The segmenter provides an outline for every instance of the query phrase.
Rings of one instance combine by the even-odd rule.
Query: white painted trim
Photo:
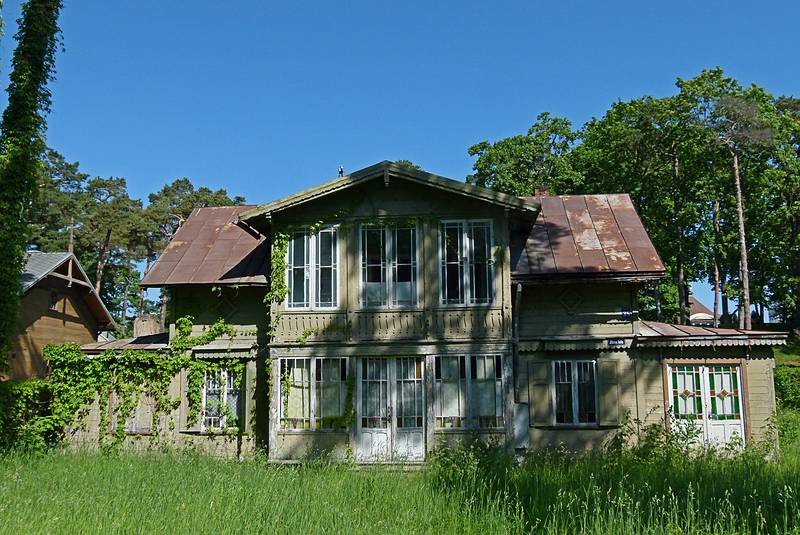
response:
[[[438,222],[437,237],[439,292],[438,300],[440,308],[471,308],[492,307],[497,301],[497,290],[495,282],[495,266],[494,257],[496,249],[494,237],[494,223],[492,219],[478,218],[480,219],[443,219]],[[461,225],[462,241],[462,248],[460,252],[463,265],[463,270],[461,282],[463,303],[444,303],[445,281],[442,276],[443,251],[442,246],[442,226],[455,223]],[[489,255],[487,259],[488,273],[488,279],[490,298],[487,303],[471,303],[472,298],[470,261],[473,245],[469,237],[468,227],[472,223],[486,223],[489,235]]]
[[[599,427],[599,394],[597,368],[597,361],[594,359],[558,359],[551,362],[551,375],[552,379],[551,390],[551,398],[552,410],[551,419],[553,427],[566,428],[590,429]],[[592,422],[582,423],[578,422],[579,417],[578,380],[578,363],[591,363],[593,367],[595,407],[595,416],[596,422]],[[557,397],[556,394],[556,364],[560,362],[568,362],[572,364],[571,369],[571,386],[573,422],[569,423],[560,423],[556,422]]]

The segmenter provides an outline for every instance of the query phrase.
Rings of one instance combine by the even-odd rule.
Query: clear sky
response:
[[[704,68],[718,65],[745,84],[756,82],[776,94],[800,94],[797,41],[800,1],[601,1],[519,2],[427,1],[297,1],[65,0],[61,21],[65,50],[58,55],[47,143],[93,175],[126,177],[132,195],[140,197],[183,175],[199,185],[222,187],[255,203],[267,201],[335,176],[340,163],[348,172],[385,159],[409,159],[430,171],[461,180],[471,171],[470,144],[524,132],[542,110],[568,117],[577,125],[605,111],[614,100],[672,94],[676,77],[692,77]],[[0,48],[0,83],[6,85],[20,0],[5,0],[2,11],[6,32]],[[710,306],[709,291],[698,289],[698,296]]]

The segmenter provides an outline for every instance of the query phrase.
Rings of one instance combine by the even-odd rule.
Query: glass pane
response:
[[[554,368],[555,394],[556,399],[555,414],[557,423],[574,423],[573,415],[572,392],[572,363],[567,361],[562,362],[555,362]]]
[[[323,231],[318,233],[317,238],[319,246],[317,262],[321,265],[332,265],[333,261],[333,246],[332,242],[333,238],[333,233],[329,231]]]
[[[595,375],[594,362],[579,362],[578,367],[578,421],[581,423],[596,423]]]
[[[471,303],[488,303],[491,299],[490,291],[491,285],[490,246],[490,233],[488,223],[471,223],[469,227],[470,249],[470,279]]]

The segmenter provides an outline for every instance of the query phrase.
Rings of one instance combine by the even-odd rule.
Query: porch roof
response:
[[[729,346],[774,346],[785,345],[788,333],[784,332],[719,328],[684,325],[678,325],[649,321],[641,321],[639,330],[636,337],[636,344],[645,347],[706,347]]]

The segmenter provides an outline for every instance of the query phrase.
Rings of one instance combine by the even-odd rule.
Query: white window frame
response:
[[[347,394],[347,384],[350,377],[350,358],[338,356],[313,356],[309,357],[280,357],[278,362],[279,370],[283,370],[283,361],[309,360],[309,429],[300,429],[284,428],[283,423],[286,417],[283,384],[283,377],[279,375],[281,385],[279,389],[279,401],[278,428],[280,433],[338,432],[342,432],[344,428],[327,428],[317,427],[317,420],[324,418],[317,410],[317,382],[317,361],[329,359],[343,360],[346,374],[345,380],[340,380],[340,404],[341,416],[347,414],[346,400]]]
[[[594,428],[599,427],[599,390],[596,359],[556,359],[551,364],[551,369],[552,381],[551,385],[552,405],[552,426],[559,427],[573,428],[577,427],[586,428]],[[571,383],[572,405],[572,416],[573,421],[569,423],[561,423],[556,421],[557,403],[556,380],[556,367],[558,363],[571,363]],[[591,364],[593,369],[595,422],[579,422],[579,415],[578,368],[579,364]]]
[[[419,307],[420,301],[420,287],[421,273],[420,250],[421,241],[419,225],[397,226],[386,225],[382,223],[375,224],[363,223],[358,229],[359,305],[361,309],[370,310],[399,309],[414,309]],[[380,229],[383,233],[384,245],[384,251],[383,266],[386,286],[385,303],[381,305],[366,305],[366,289],[363,266],[364,256],[364,228]],[[396,267],[394,249],[395,231],[399,229],[414,229],[414,237],[415,257],[413,261],[415,278],[414,303],[410,304],[394,304],[394,268]]]
[[[437,379],[436,368],[436,359],[443,358],[464,358],[465,364],[465,392],[466,414],[463,418],[466,424],[461,427],[438,427],[438,420],[441,416],[436,414],[436,410],[442,404],[440,399],[434,399],[434,427],[437,432],[461,432],[473,430],[493,430],[504,429],[510,422],[505,421],[505,398],[506,394],[504,384],[509,378],[503,377],[503,364],[508,355],[500,353],[473,353],[469,354],[442,354],[434,355],[434,369],[433,380],[434,398],[441,396],[441,390],[436,383],[442,383],[441,379]],[[497,356],[499,359],[500,381],[499,401],[504,425],[493,427],[481,427],[477,425],[478,417],[474,398],[472,372],[472,357],[481,358],[491,357],[494,361],[496,369]]]
[[[494,228],[492,219],[446,219],[439,222],[438,235],[438,267],[439,289],[439,304],[443,307],[485,307],[494,305],[496,300],[495,269],[494,255],[496,250],[494,240]],[[461,224],[462,242],[462,249],[459,254],[463,268],[460,284],[462,288],[462,301],[458,303],[447,303],[445,299],[446,282],[442,272],[445,259],[442,245],[443,235],[443,227],[447,224]],[[473,244],[469,236],[469,224],[486,224],[488,229],[489,251],[487,260],[488,276],[488,298],[487,302],[473,303],[472,288],[472,275],[470,267],[471,263],[470,259],[473,251]]]
[[[223,412],[220,417],[220,426],[211,426],[206,424],[207,391],[208,377],[209,372],[205,371],[202,392],[202,409],[200,421],[201,432],[205,432],[211,430],[220,430],[228,428],[227,423],[227,415]],[[228,381],[233,379],[233,375],[229,373],[227,369],[223,368],[219,371],[221,382],[221,406],[227,407],[228,393]],[[237,426],[240,426],[243,399],[241,386],[234,391],[238,391],[237,408]]]
[[[305,265],[305,278],[308,288],[308,293],[306,297],[307,305],[293,305],[291,301],[291,292],[289,291],[284,301],[284,308],[291,311],[314,310],[335,310],[340,308],[340,277],[341,267],[339,249],[339,230],[338,225],[332,225],[321,228],[318,232],[311,233],[307,226],[290,232],[290,240],[294,239],[295,233],[305,232],[305,242],[308,252]],[[317,304],[318,292],[317,281],[318,277],[317,254],[318,243],[317,238],[320,232],[329,232],[332,231],[334,236],[335,260],[334,267],[335,275],[333,283],[335,288],[335,296],[334,303],[328,307]],[[291,248],[287,247],[286,259],[287,265],[285,276],[285,281],[288,289],[290,286],[290,279],[292,272]]]

